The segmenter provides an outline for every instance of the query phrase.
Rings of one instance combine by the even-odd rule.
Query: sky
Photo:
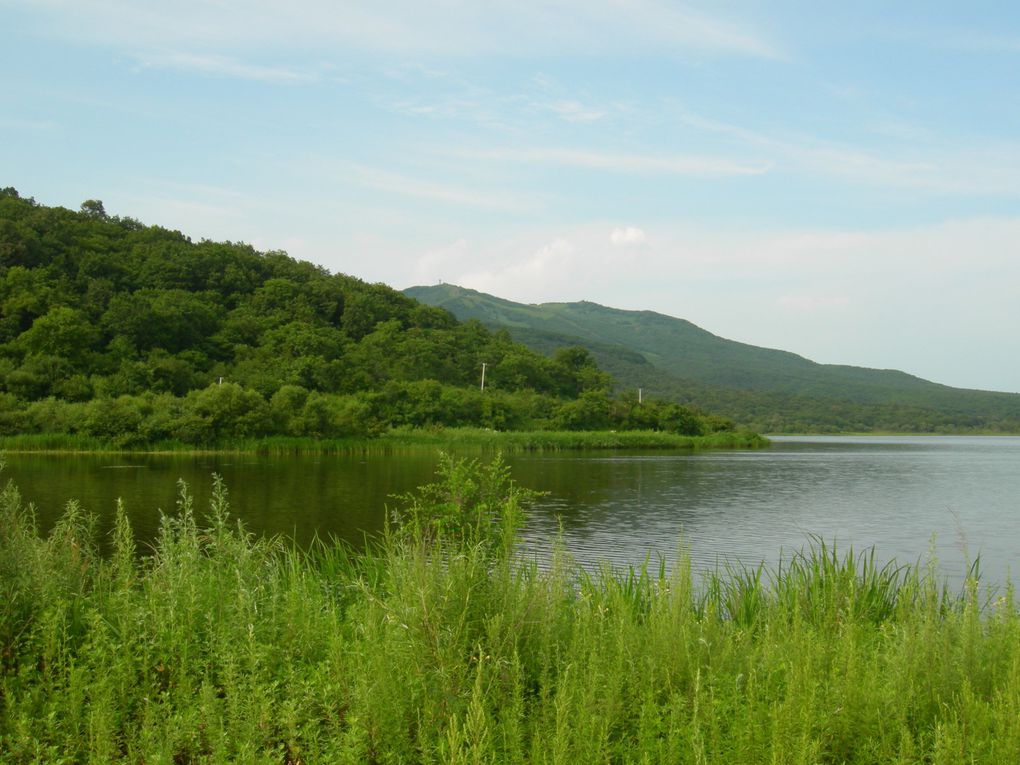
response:
[[[182,231],[194,239],[243,241],[394,288],[447,281],[522,302],[589,301],[685,318],[722,337],[797,353],[819,362],[896,369],[958,387],[1020,392],[1020,2],[856,2],[577,0],[327,2],[323,0],[0,0],[0,182],[43,204],[77,208],[86,198],[103,200],[107,212]]]

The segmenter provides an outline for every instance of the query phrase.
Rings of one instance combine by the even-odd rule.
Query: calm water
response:
[[[775,561],[806,544],[812,535],[857,549],[875,545],[879,559],[913,562],[926,557],[932,544],[943,571],[957,582],[969,561],[980,553],[984,581],[1003,582],[1020,564],[1020,438],[944,437],[778,437],[769,450],[698,454],[513,456],[509,461],[517,482],[549,493],[537,506],[525,535],[529,546],[541,557],[559,528],[572,555],[587,565],[606,559],[618,564],[639,563],[648,555],[672,558],[681,538],[699,569],[725,562]],[[117,497],[123,498],[139,536],[152,537],[162,509],[173,510],[179,477],[188,482],[201,508],[207,499],[213,471],[225,478],[235,512],[254,531],[287,534],[305,543],[314,534],[339,536],[355,543],[381,527],[385,505],[396,495],[430,480],[437,460],[431,455],[343,458],[93,456],[87,457],[8,455],[6,473],[36,505],[41,524],[50,525],[68,498],[74,497],[108,523]]]

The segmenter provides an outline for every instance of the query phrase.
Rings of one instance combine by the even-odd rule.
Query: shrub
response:
[[[390,514],[398,537],[431,546],[446,544],[455,547],[481,545],[492,554],[509,554],[513,547],[516,534],[524,522],[524,507],[539,495],[535,492],[516,486],[510,477],[509,468],[500,455],[486,466],[473,459],[458,459],[442,452],[437,470],[439,481],[422,486],[414,492],[397,497],[403,505]]]

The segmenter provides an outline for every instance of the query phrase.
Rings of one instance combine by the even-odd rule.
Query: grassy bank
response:
[[[248,439],[231,439],[204,446],[196,446],[175,441],[161,441],[129,450],[98,438],[66,434],[30,434],[0,437],[0,451],[13,452],[240,452],[264,454],[339,454],[394,453],[418,450],[452,449],[460,451],[497,452],[588,450],[689,450],[763,447],[769,443],[766,438],[751,432],[719,432],[704,436],[685,436],[656,431],[497,431],[475,428],[447,428],[443,429],[396,429],[374,438],[323,439],[277,436]]]
[[[986,602],[973,580],[959,594],[947,594],[931,570],[878,568],[868,556],[839,555],[820,546],[776,571],[725,572],[698,583],[684,559],[668,573],[654,569],[584,574],[561,552],[547,571],[516,558],[509,548],[522,497],[499,471],[455,462],[440,483],[408,499],[388,540],[363,557],[326,544],[304,553],[281,541],[251,538],[230,521],[222,489],[201,521],[183,492],[176,517],[164,519],[159,540],[140,558],[124,515],[118,518],[111,557],[97,556],[89,520],[72,504],[49,538],[41,538],[13,486],[0,495],[0,760],[6,763],[116,762],[377,763],[904,763],[1015,762],[1020,751],[1020,618],[1011,589]]]

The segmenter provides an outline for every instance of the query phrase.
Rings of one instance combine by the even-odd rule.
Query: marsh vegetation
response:
[[[200,513],[182,485],[176,515],[165,517],[152,547],[138,548],[125,513],[119,512],[108,556],[98,554],[93,522],[73,501],[53,531],[43,538],[14,485],[0,495],[0,653],[2,660],[0,752],[5,762],[762,762],[1007,762],[1020,749],[1020,621],[1011,586],[990,594],[972,577],[955,593],[944,586],[932,566],[881,567],[869,553],[839,552],[819,543],[779,567],[723,570],[697,580],[683,556],[669,571],[652,563],[626,570],[583,570],[561,549],[541,568],[515,551],[516,532],[529,499],[499,463],[444,459],[436,482],[402,499],[383,538],[364,554],[325,540],[303,551],[281,538],[254,537],[230,519],[226,489],[219,483],[207,510]]]

